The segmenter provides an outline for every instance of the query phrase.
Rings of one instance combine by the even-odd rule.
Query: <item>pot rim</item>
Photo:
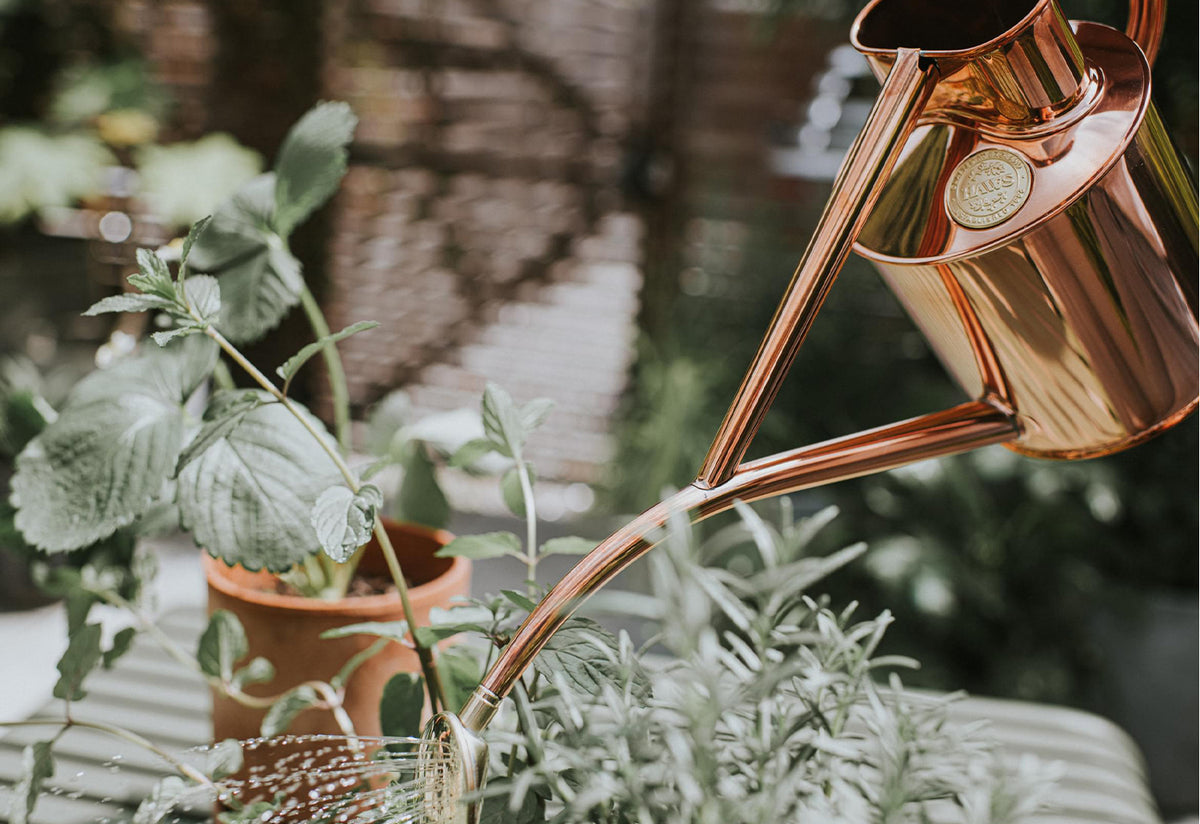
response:
[[[401,599],[397,592],[343,598],[332,600],[272,592],[245,585],[234,580],[230,573],[241,572],[255,574],[238,565],[231,566],[202,549],[202,563],[208,585],[227,596],[263,607],[314,614],[367,616],[394,612]],[[413,602],[445,603],[459,592],[468,591],[471,567],[470,559],[459,556],[451,557],[448,569],[425,582],[408,588],[409,597]],[[429,538],[444,546],[455,537],[446,530],[428,528],[415,524],[390,521],[386,524],[390,531],[416,533]]]

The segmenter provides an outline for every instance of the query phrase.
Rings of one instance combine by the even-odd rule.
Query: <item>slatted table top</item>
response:
[[[1128,737],[1113,724],[1097,716],[1075,710],[1004,700],[969,697],[953,706],[952,721],[965,723],[987,718],[1006,758],[1015,760],[1032,753],[1045,762],[1060,762],[1064,771],[1051,799],[1051,809],[1036,819],[1036,824],[1157,824],[1161,821],[1149,792],[1140,755]],[[80,719],[118,724],[147,738],[171,753],[183,753],[209,742],[210,696],[201,678],[185,671],[147,639],[141,639],[113,670],[94,673],[88,683],[89,696],[75,710]],[[166,771],[163,765],[143,750],[91,731],[72,729],[55,748],[57,769],[52,783],[61,788],[60,793],[42,797],[33,820],[39,824],[89,824],[128,821],[135,806]],[[47,734],[45,729],[19,728],[0,740],[0,821],[7,821],[8,797],[21,772],[22,748]],[[166,613],[159,626],[187,648],[193,648],[203,627],[203,609],[192,605]],[[38,715],[61,716],[61,702],[52,701]]]

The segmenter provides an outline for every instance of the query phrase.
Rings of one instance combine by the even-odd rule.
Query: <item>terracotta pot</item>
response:
[[[271,682],[246,688],[253,695],[275,695],[311,679],[329,681],[352,656],[371,645],[376,637],[359,634],[337,639],[320,639],[324,631],[358,622],[403,620],[400,598],[394,593],[327,601],[277,593],[275,576],[264,572],[252,573],[205,555],[203,560],[208,586],[208,614],[223,608],[236,614],[246,630],[250,658],[263,655],[275,665],[277,675]],[[385,520],[385,525],[410,584],[409,595],[418,623],[427,622],[430,607],[449,607],[452,597],[469,595],[471,563],[465,558],[436,558],[433,554],[453,537],[448,532]],[[398,671],[420,671],[415,652],[393,641],[384,650],[360,665],[346,686],[344,705],[359,735],[379,736],[379,704],[385,684]],[[246,708],[223,695],[213,695],[213,740],[257,738],[265,711]],[[329,711],[307,710],[299,714],[287,732],[298,735],[340,732]],[[363,573],[387,575],[387,566],[375,540],[368,545],[359,568]]]

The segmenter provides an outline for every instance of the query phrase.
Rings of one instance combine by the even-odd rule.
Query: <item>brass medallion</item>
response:
[[[945,194],[945,205],[950,216],[962,226],[974,229],[988,228],[1002,223],[1018,211],[1027,200],[1031,185],[1031,170],[1027,161],[1017,153],[1007,149],[991,148],[976,153],[963,160],[953,172]]]

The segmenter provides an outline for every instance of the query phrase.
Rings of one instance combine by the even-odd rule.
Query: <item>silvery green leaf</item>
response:
[[[55,768],[52,751],[52,742],[42,741],[27,745],[22,752],[22,768],[21,777],[13,789],[8,812],[10,824],[29,824],[29,820],[45,783],[54,773]]]
[[[204,217],[192,224],[187,235],[184,240],[181,248],[180,261],[180,267],[181,277],[185,267],[187,266],[191,251],[197,239],[204,233],[211,223],[213,219],[211,215]]]
[[[299,713],[319,703],[320,699],[313,687],[302,685],[289,691],[282,696],[268,709],[261,726],[261,735],[268,738],[284,733]]]
[[[459,468],[469,468],[488,455],[496,451],[496,447],[491,440],[484,438],[476,438],[468,441],[458,448],[451,457],[449,462],[451,466]]]
[[[374,635],[378,637],[390,639],[411,647],[412,643],[408,636],[408,626],[406,621],[400,620],[388,622],[364,622],[333,628],[322,633],[320,637],[324,639],[340,638],[358,634]]]
[[[186,279],[183,283],[183,288],[187,301],[193,312],[205,321],[210,322],[216,320],[221,308],[221,298],[219,285],[217,279],[209,275],[196,275]]]
[[[598,695],[604,686],[615,681],[618,673],[617,639],[594,621],[576,616],[570,619],[554,633],[534,661],[535,669],[548,673],[552,672],[559,673],[573,690],[582,695]]]
[[[153,250],[142,248],[136,249],[136,255],[139,271],[128,278],[129,283],[138,288],[141,292],[168,300],[172,303],[177,303],[177,296],[168,266],[164,260]]]
[[[338,102],[320,103],[308,112],[292,127],[279,151],[274,167],[277,178],[275,197],[275,227],[282,235],[287,235],[335,192],[346,170],[348,145],[352,138],[357,119],[347,104]]]
[[[435,553],[436,557],[463,557],[475,560],[508,556],[522,559],[520,538],[510,532],[501,531],[474,535],[457,537]]]
[[[425,704],[424,680],[420,674],[409,672],[399,672],[392,676],[385,685],[379,707],[381,731],[384,736],[399,737],[420,737],[422,728],[422,715]]]
[[[102,657],[101,644],[102,631],[100,624],[85,624],[71,635],[67,648],[57,665],[60,676],[53,689],[54,697],[74,701],[82,699],[86,694],[82,688],[82,683],[100,662]]]
[[[136,627],[125,627],[116,633],[109,649],[104,651],[102,657],[102,664],[105,669],[109,669],[126,653],[130,650],[137,634]]]
[[[448,522],[450,515],[450,505],[438,481],[434,464],[421,444],[412,444],[403,462],[404,476],[398,492],[393,501],[391,515],[398,520],[414,522],[433,528],[444,528]]]
[[[482,420],[486,437],[491,441],[495,449],[508,457],[518,458],[524,441],[524,434],[519,411],[507,391],[495,384],[488,382],[482,401]]]
[[[369,484],[362,486],[357,494],[344,485],[338,484],[328,488],[317,498],[311,513],[311,522],[323,550],[328,556],[340,563],[347,561],[356,550],[370,540],[376,511],[382,503],[382,494],[378,488]]]
[[[151,348],[90,375],[76,385],[58,419],[27,444],[18,457],[12,483],[12,501],[17,508],[16,525],[30,543],[52,552],[84,547],[132,523],[154,505],[176,463],[184,438],[183,403],[203,378],[210,374],[217,356],[216,345],[204,337],[194,337],[162,349]]]
[[[154,786],[149,795],[139,805],[133,816],[131,824],[158,824],[166,820],[166,816],[176,811],[176,801],[191,787],[180,776],[171,775],[164,778]]]
[[[521,482],[520,469],[516,467],[512,467],[501,476],[500,488],[505,505],[515,516],[522,518],[526,516],[526,503]]]
[[[174,339],[191,335],[200,331],[197,327],[190,325],[186,325],[166,330],[152,333],[151,337],[158,346],[165,346]]]
[[[248,641],[243,627],[238,617],[228,610],[217,610],[210,617],[207,625],[199,640],[196,657],[202,672],[208,676],[218,678],[223,682],[233,682],[235,664],[248,653]]]
[[[239,771],[242,767],[244,759],[241,743],[235,739],[226,739],[213,745],[206,754],[204,773],[216,782]]]
[[[217,274],[238,262],[266,251],[266,236],[271,232],[271,220],[274,209],[275,176],[267,172],[253,178],[241,187],[236,194],[217,208],[202,234],[197,235],[189,249],[188,262],[189,270]]]
[[[201,429],[180,454],[175,470],[176,475],[193,460],[214,444],[231,432],[240,424],[244,416],[259,406],[272,400],[269,396],[254,390],[225,390],[214,395],[204,413]]]
[[[180,474],[178,497],[183,527],[191,531],[197,544],[228,563],[238,563],[252,570],[284,571],[322,550],[309,518],[319,494],[341,478],[332,460],[308,429],[282,404],[272,403],[257,407],[241,417],[237,425],[192,461]],[[321,422],[296,404],[291,405],[325,441],[329,449],[335,449]]]
[[[597,542],[592,540],[573,536],[552,539],[543,543],[539,549],[539,555],[585,555],[597,546]]]
[[[170,309],[175,306],[175,302],[155,295],[135,293],[127,293],[107,297],[94,304],[83,313],[86,316],[94,316],[106,313],[119,312],[126,312],[135,313],[149,311]]]
[[[361,321],[350,325],[338,332],[327,335],[305,346],[282,365],[276,369],[276,373],[285,381],[290,382],[293,377],[306,362],[329,346],[360,332],[378,327],[380,323],[373,321]]]
[[[256,657],[247,664],[234,672],[231,684],[240,689],[248,685],[268,682],[274,679],[276,673],[274,666],[268,659],[261,657]]]
[[[553,400],[542,398],[532,400],[520,409],[520,419],[522,428],[526,437],[542,425],[556,404]]]

